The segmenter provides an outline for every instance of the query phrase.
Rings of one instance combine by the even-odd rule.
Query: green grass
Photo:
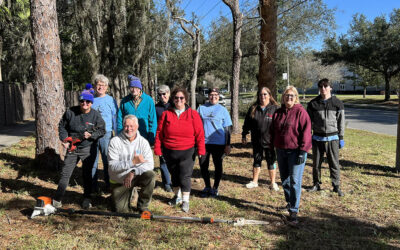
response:
[[[322,174],[323,190],[317,193],[308,193],[303,190],[300,208],[300,223],[297,229],[286,224],[286,213],[275,210],[284,205],[283,191],[273,192],[268,189],[268,175],[266,169],[262,168],[259,188],[248,190],[244,186],[251,178],[251,147],[242,147],[240,143],[241,135],[233,135],[233,151],[224,162],[224,175],[220,188],[220,197],[216,199],[203,199],[196,195],[204,187],[197,162],[192,179],[192,192],[189,215],[181,212],[179,208],[171,208],[165,202],[173,196],[157,186],[150,208],[154,214],[173,216],[192,216],[197,217],[210,216],[221,219],[232,219],[240,217],[270,222],[265,226],[254,226],[236,227],[226,224],[205,224],[168,221],[151,221],[110,217],[74,215],[39,217],[32,220],[27,219],[34,204],[34,199],[40,195],[52,196],[56,190],[58,175],[55,171],[41,169],[33,164],[34,148],[34,138],[29,138],[14,146],[5,150],[0,153],[0,223],[0,248],[5,249],[137,249],[206,249],[213,248],[334,249],[391,249],[400,248],[400,194],[400,175],[394,172],[396,141],[395,137],[348,129],[346,129],[346,146],[340,152],[342,188],[346,195],[341,198],[331,191],[328,167],[324,162]],[[81,168],[77,168],[70,183],[78,183],[67,190],[65,206],[78,209],[82,196]],[[309,158],[303,179],[303,188],[312,186],[311,162]],[[97,202],[96,209],[108,210],[107,196],[103,195]],[[157,181],[161,182],[158,169]]]

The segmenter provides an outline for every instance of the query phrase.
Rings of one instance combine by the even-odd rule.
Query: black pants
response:
[[[274,164],[276,160],[276,154],[274,149],[258,147],[253,147],[253,167],[261,167],[262,161],[264,158],[266,161],[268,170],[274,170],[275,168]]]
[[[212,157],[215,168],[215,170],[214,189],[218,189],[220,181],[222,177],[223,169],[223,161],[222,157],[224,153],[225,145],[207,144],[206,145],[206,155],[201,159],[200,163],[201,173],[204,180],[205,184],[206,187],[211,188],[210,179],[209,166],[210,154]]]
[[[81,148],[77,148],[75,151],[67,153],[62,167],[61,175],[55,197],[54,198],[55,200],[60,201],[64,195],[74,169],[79,160],[82,160],[83,185],[84,187],[84,197],[89,199],[92,192],[92,168],[95,160],[96,152],[97,148],[95,142],[93,144],[87,147]]]
[[[313,164],[313,181],[314,185],[318,184],[322,184],[321,179],[321,167],[323,160],[324,153],[326,152],[330,172],[330,176],[333,186],[340,186],[340,176],[339,153],[339,140],[335,140],[327,142],[321,141],[312,140]]]
[[[195,157],[195,149],[191,148],[186,150],[171,150],[164,147],[163,154],[165,159],[171,176],[172,187],[181,187],[181,192],[191,192],[191,176],[192,176]]]

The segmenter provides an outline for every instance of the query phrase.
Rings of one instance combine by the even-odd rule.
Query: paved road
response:
[[[34,121],[28,121],[30,122],[25,122],[21,124],[18,124],[10,126],[1,126],[0,129],[0,151],[4,148],[12,145],[19,142],[21,139],[27,136],[31,135],[35,133],[35,126]]]
[[[390,110],[370,109],[349,107],[345,107],[345,111],[346,123],[347,128],[351,128],[369,131],[377,133],[385,134],[390,135],[397,136],[397,123],[398,115],[397,110]]]

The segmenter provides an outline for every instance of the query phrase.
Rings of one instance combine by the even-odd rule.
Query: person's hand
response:
[[[132,181],[135,175],[134,172],[129,172],[124,179],[123,184],[126,188],[130,188],[131,186]]]
[[[246,137],[243,137],[242,139],[242,143],[244,146],[247,142],[247,141]]]
[[[345,145],[345,144],[344,140],[339,140],[339,149],[343,148]]]
[[[132,164],[135,165],[140,164],[146,162],[147,162],[144,158],[142,154],[138,154],[134,153],[134,156],[132,160]]]
[[[86,131],[84,133],[84,138],[87,139],[91,137],[91,133],[90,133]]]
[[[300,151],[299,154],[297,161],[297,165],[300,165],[305,163],[306,157],[306,152],[304,151]]]
[[[231,151],[231,149],[230,145],[226,145],[224,150],[224,154],[227,155],[229,155]]]
[[[70,144],[69,142],[62,142],[63,147],[66,149],[68,149]]]

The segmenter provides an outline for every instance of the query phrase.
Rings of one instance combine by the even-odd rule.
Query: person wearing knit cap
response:
[[[95,92],[91,83],[87,83],[85,86],[85,90],[82,92],[88,92],[92,94],[93,96]]]
[[[139,124],[139,131],[142,136],[147,139],[150,144],[153,146],[157,127],[157,121],[155,105],[153,99],[143,91],[143,87],[141,82],[139,78],[132,75],[128,75],[128,83],[130,94],[126,96],[121,100],[117,118],[117,132],[120,133],[123,129],[123,119],[126,115],[130,114],[134,115],[138,118]]]
[[[81,159],[82,163],[83,184],[84,192],[84,198],[82,206],[85,210],[92,206],[91,200],[92,190],[92,169],[95,159],[95,153],[97,140],[105,134],[105,124],[99,112],[91,108],[94,100],[93,95],[86,91],[83,91],[79,97],[80,106],[75,106],[67,109],[59,123],[59,137],[65,149],[68,149],[62,166],[61,175],[56,193],[53,199],[53,206],[57,208],[62,206],[62,199],[64,195],[72,174],[77,162]],[[71,146],[72,141],[74,141],[73,146],[76,146],[76,149]]]

